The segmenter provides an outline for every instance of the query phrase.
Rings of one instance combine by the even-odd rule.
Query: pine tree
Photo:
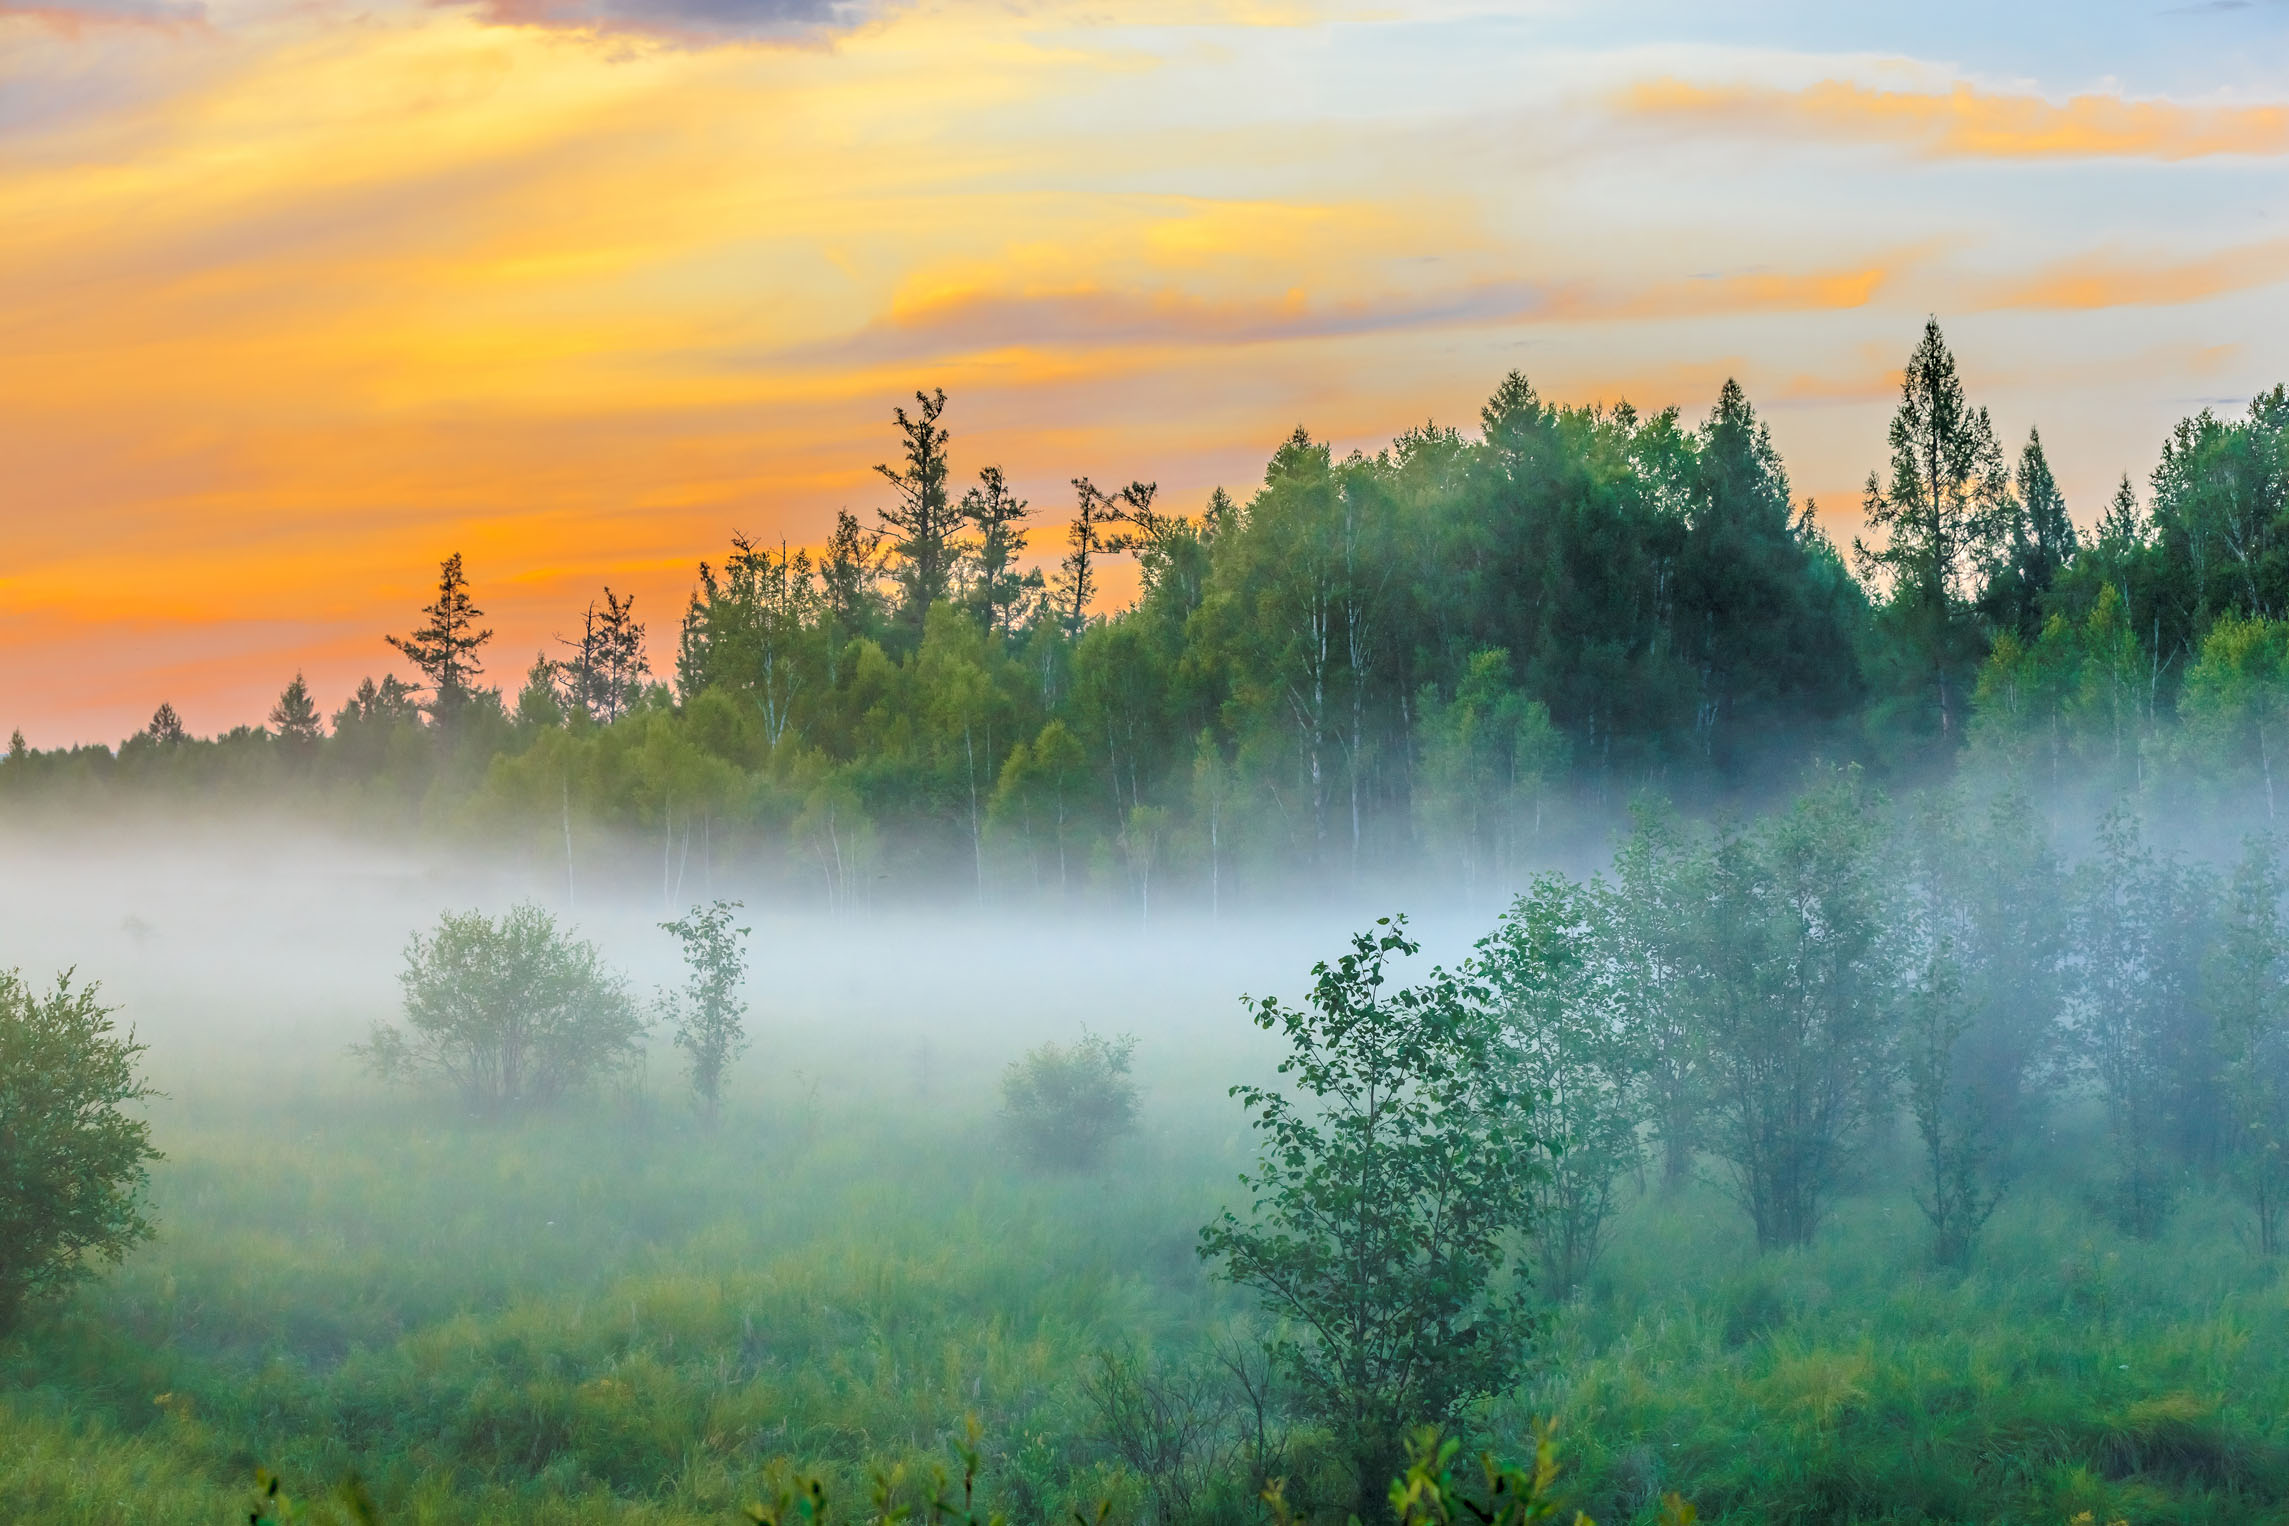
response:
[[[1113,548],[1105,527],[1117,519],[1118,501],[1103,494],[1086,476],[1072,481],[1077,497],[1076,513],[1068,528],[1069,549],[1051,586],[1057,618],[1069,634],[1077,635],[1086,624],[1088,608],[1097,593],[1093,559]]]
[[[493,630],[475,628],[483,613],[470,598],[461,553],[455,552],[441,563],[437,601],[422,610],[427,622],[407,637],[387,636],[388,643],[407,656],[427,682],[431,698],[427,708],[434,721],[447,725],[472,696],[472,680],[483,672],[475,654],[493,636]]]
[[[559,668],[565,686],[565,708],[577,710],[597,723],[608,724],[626,713],[650,669],[643,650],[644,626],[633,618],[633,595],[622,600],[607,585],[601,614],[593,600],[584,611],[582,636],[576,641],[561,642],[575,651],[573,659]]]
[[[281,741],[303,748],[313,744],[323,735],[322,719],[307,687],[304,675],[298,671],[269,712],[268,722]]]
[[[842,639],[873,633],[881,610],[881,596],[876,585],[880,574],[879,536],[865,530],[847,510],[838,512],[836,526],[822,554],[819,571],[823,600]]]
[[[1937,320],[1932,318],[1905,369],[1901,400],[1888,431],[1893,463],[1888,487],[1872,472],[1865,488],[1864,511],[1870,528],[1889,532],[1880,548],[1855,540],[1855,554],[1864,573],[1889,579],[1890,617],[1920,679],[1934,691],[1939,736],[1950,744],[1960,737],[1978,640],[1964,586],[1974,570],[1992,562],[2010,528],[2009,480],[1987,411],[1970,407]]]
[[[897,468],[881,463],[875,470],[893,485],[897,496],[893,506],[879,511],[880,535],[894,563],[892,574],[900,590],[899,623],[918,641],[931,604],[947,597],[963,549],[956,537],[965,517],[949,497],[947,449],[951,434],[938,424],[947,400],[943,389],[916,393],[917,410],[912,416],[902,407],[894,410],[894,421],[904,440],[904,463]]]
[[[962,516],[978,533],[968,552],[975,574],[966,599],[987,632],[1008,632],[1027,582],[1016,566],[1016,558],[1026,545],[1027,533],[1020,526],[1030,513],[1028,503],[1011,493],[1001,467],[991,465],[981,471],[979,485],[966,492],[961,505]]]
[[[145,731],[154,743],[166,746],[179,745],[189,738],[183,723],[171,702],[163,701],[157,708]]]

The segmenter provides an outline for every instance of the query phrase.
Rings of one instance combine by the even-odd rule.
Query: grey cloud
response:
[[[496,24],[640,35],[694,42],[725,42],[755,40],[803,41],[823,37],[863,24],[884,9],[879,0],[481,0],[476,9]]]

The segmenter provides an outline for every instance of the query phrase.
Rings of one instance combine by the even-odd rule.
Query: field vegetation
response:
[[[1529,1521],[2231,1523],[2289,1514],[2289,953],[2275,760],[2289,726],[2289,401],[2184,421],[2151,476],[2078,531],[2035,434],[2010,458],[1932,323],[1909,356],[1887,456],[1862,505],[1877,544],[1832,545],[1736,386],[1704,417],[1552,404],[1509,377],[1470,436],[1431,426],[1346,460],[1299,429],[1249,495],[1174,514],[1150,483],[1078,480],[1061,561],[1039,568],[1000,468],[959,489],[943,393],[899,410],[883,509],[803,551],[747,542],[699,570],[670,665],[610,588],[516,689],[487,686],[479,586],[456,554],[387,671],[327,716],[298,676],[263,723],[200,740],[166,703],[122,746],[7,752],[0,1072],[0,1520],[286,1521],[1202,1526]],[[227,852],[186,850],[170,910],[147,922],[167,834],[205,826]],[[1137,603],[1106,613],[1095,582],[1115,554],[1140,560]],[[344,866],[397,853],[386,896]]]

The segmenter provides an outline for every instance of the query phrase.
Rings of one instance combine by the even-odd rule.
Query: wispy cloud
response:
[[[1991,289],[1979,306],[2047,310],[2093,310],[2120,307],[2181,305],[2266,287],[2289,279],[2289,238],[2231,248],[2195,258],[2157,259],[2112,248],[2062,260]]]
[[[2289,105],[2199,106],[2102,94],[2080,94],[2060,103],[2039,96],[1990,93],[1961,82],[1947,91],[1880,90],[1847,80],[1827,80],[1799,89],[1735,85],[1703,85],[1671,77],[1635,84],[1621,93],[1618,104],[1627,115],[1708,129],[1828,140],[1843,139],[1896,145],[1933,157],[2013,159],[2124,157],[2176,161],[2222,155],[2274,156],[2289,153]]]
[[[71,34],[91,26],[139,26],[178,27],[197,24],[206,17],[205,7],[196,0],[0,0],[0,17],[24,17]]]

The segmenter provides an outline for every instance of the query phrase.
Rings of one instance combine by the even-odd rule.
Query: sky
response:
[[[1243,496],[1292,428],[1367,451],[1425,419],[1467,427],[1505,372],[1522,370],[1549,399],[1706,411],[1731,375],[1768,419],[1798,491],[1848,541],[1908,352],[1933,313],[2008,445],[2038,425],[2077,518],[2093,522],[2122,473],[2144,480],[2173,421],[2289,379],[2289,2],[1883,5],[1579,0],[1508,6],[1217,0],[0,0],[0,721],[39,746],[122,739],[168,699],[196,733],[257,721],[297,669],[328,708],[395,658],[381,637],[411,628],[447,553],[461,552],[492,629],[487,678],[510,688],[606,585],[635,596],[664,660],[697,564],[743,534],[815,545],[842,507],[872,519],[896,403],[943,386],[958,478],[1000,463],[1055,535],[1077,477],[1157,480],[1165,503],[1190,509],[1221,483]]]

